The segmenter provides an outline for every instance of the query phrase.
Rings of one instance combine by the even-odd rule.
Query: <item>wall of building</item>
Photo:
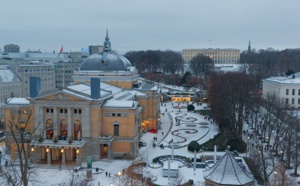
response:
[[[31,65],[18,65],[15,72],[21,79],[22,81],[22,93],[23,91],[22,97],[29,97],[29,78],[32,77],[41,77],[41,91],[43,92],[55,89],[55,72],[54,67],[53,65],[41,64],[33,64]]]
[[[300,108],[300,83],[281,83],[269,81],[263,81],[263,97],[266,99],[268,95],[275,95],[279,98],[285,103],[287,107],[292,108]]]
[[[27,151],[31,149],[29,145],[31,140],[30,136],[33,132],[35,128],[34,123],[34,112],[32,112],[32,107],[29,105],[24,106],[22,105],[13,105],[11,106],[6,106],[5,113],[6,135],[5,141],[6,145],[6,152],[7,154],[11,154],[11,158],[13,159],[17,158],[18,151],[17,149],[17,145],[22,146],[23,143],[26,149],[27,147]],[[15,135],[17,139],[20,139],[20,143],[17,143],[14,139],[13,135]],[[23,142],[21,142],[21,134],[23,131]],[[25,132],[29,132],[29,136],[25,136]]]
[[[74,62],[70,63],[56,63],[54,64],[55,76],[55,87],[57,88],[61,87],[68,86],[73,82],[73,78],[74,70],[78,68],[81,64],[81,62]]]

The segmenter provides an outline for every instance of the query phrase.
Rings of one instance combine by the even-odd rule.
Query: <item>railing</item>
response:
[[[52,139],[45,139],[41,142],[36,142],[33,144],[31,145],[40,146],[46,146],[53,147],[51,146],[62,147],[81,147],[86,143],[85,139],[77,140],[71,140],[73,141],[65,140],[56,140],[56,141]]]
[[[105,136],[99,136],[98,140],[99,138],[99,141],[113,141],[114,137],[113,139],[113,136],[103,135]]]

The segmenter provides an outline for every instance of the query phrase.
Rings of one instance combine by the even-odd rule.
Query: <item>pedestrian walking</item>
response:
[[[5,168],[7,168],[8,164],[8,163],[7,159],[5,163]]]
[[[61,165],[60,167],[59,165],[59,171],[63,170],[62,169]]]
[[[106,178],[108,176],[108,172],[106,170],[105,175],[106,173]]]
[[[109,172],[109,178],[111,174]]]
[[[162,132],[162,137],[164,134],[164,132]]]

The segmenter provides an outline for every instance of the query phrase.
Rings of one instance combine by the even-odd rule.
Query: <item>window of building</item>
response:
[[[112,116],[116,116],[116,113],[112,113]]]
[[[286,89],[286,95],[289,95],[289,89]]]
[[[46,108],[46,113],[53,113],[54,109],[53,111],[53,108]]]
[[[64,118],[62,121],[61,119],[60,125],[60,129],[59,134],[60,134],[59,138],[62,140],[66,140],[67,134],[67,122]]]
[[[292,89],[292,95],[295,95],[295,89]]]
[[[119,136],[119,124],[114,124],[114,134],[115,136]]]
[[[74,109],[74,114],[81,114],[82,113],[81,109]]]
[[[68,109],[65,109],[61,108],[60,111],[60,113],[67,113],[68,111]]]
[[[75,120],[74,123],[74,139],[79,140],[82,138],[82,131],[81,133],[82,129],[82,122],[79,120]]]
[[[293,105],[295,101],[293,97],[292,99],[292,103]]]
[[[298,105],[300,105],[300,98],[298,98]]]
[[[298,95],[300,95],[300,89],[298,89]]]
[[[46,138],[48,139],[52,139],[53,135],[53,120],[52,119],[48,119],[46,122]]]
[[[116,114],[118,115],[116,116],[121,117],[121,114],[119,113]]]
[[[287,97],[285,101],[287,106],[289,103],[288,98]]]

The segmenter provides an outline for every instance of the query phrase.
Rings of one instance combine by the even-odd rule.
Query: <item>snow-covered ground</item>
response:
[[[161,119],[161,126],[156,134],[148,132],[142,135],[142,139],[147,143],[147,147],[140,147],[139,158],[142,158],[149,163],[149,167],[143,169],[144,173],[152,176],[156,179],[155,183],[161,185],[171,185],[171,183],[178,180],[166,177],[163,177],[163,169],[161,166],[152,163],[153,158],[164,155],[171,155],[172,153],[171,145],[170,141],[173,140],[175,149],[173,151],[174,155],[179,155],[193,158],[195,155],[187,150],[187,146],[190,141],[195,140],[200,144],[206,142],[218,133],[218,127],[204,116],[193,113],[188,113],[186,109],[182,107],[180,111],[175,105],[178,106],[178,103],[167,102],[166,104],[162,104],[161,109],[162,116]],[[132,161],[126,160],[112,160],[104,159],[100,161],[93,162],[93,168],[99,168],[99,172],[93,171],[92,179],[89,183],[95,186],[101,185],[102,186],[118,185],[118,173],[132,164]],[[34,185],[57,186],[62,185],[70,180],[73,174],[77,177],[82,178],[86,178],[86,170],[80,170],[75,173],[73,172],[74,166],[63,166],[59,172],[59,166],[35,165],[38,171],[37,172],[38,176],[36,178],[40,183]],[[189,168],[185,166],[179,168],[179,174],[183,182],[192,179],[196,185],[203,185],[204,181],[203,174],[203,169],[198,168],[194,171],[193,167]],[[215,152],[203,152],[195,154],[198,159],[201,155],[208,156],[213,156]],[[1,151],[3,156],[2,161],[3,170],[5,161],[10,156],[4,154],[4,146],[2,146]],[[0,177],[0,185],[6,185],[6,181],[4,177]],[[202,106],[194,104],[196,111],[206,106],[204,103]],[[222,156],[225,152],[216,152],[217,156]],[[86,167],[86,162],[84,162],[81,167]],[[160,144],[163,144],[164,148],[160,148]],[[157,144],[155,148],[153,147],[153,143]],[[158,139],[154,142],[154,136]],[[241,156],[245,156],[247,154],[241,154]],[[181,103],[184,107],[186,104]],[[108,175],[105,174],[107,171]]]

